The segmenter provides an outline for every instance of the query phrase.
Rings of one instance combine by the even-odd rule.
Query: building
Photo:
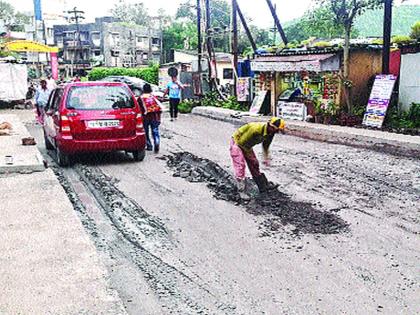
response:
[[[216,59],[216,67],[217,79],[220,85],[224,86],[229,85],[233,85],[234,83],[233,55],[228,53],[217,52],[215,53]],[[173,50],[173,63],[188,63],[193,65],[193,70],[197,72],[198,58],[196,52],[180,50]],[[201,70],[205,71],[208,69],[207,62],[204,62],[203,69]]]
[[[63,64],[83,65],[83,67],[94,65],[100,65],[108,67],[136,67],[148,64],[152,62],[160,62],[162,47],[162,35],[161,31],[150,27],[145,27],[134,25],[130,25],[118,21],[111,17],[96,18],[94,23],[78,24],[54,25],[54,42],[61,50],[60,57]]]

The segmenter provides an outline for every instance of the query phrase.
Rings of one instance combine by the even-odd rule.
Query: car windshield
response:
[[[130,108],[134,107],[134,102],[132,97],[127,88],[120,86],[79,86],[75,87],[72,87],[68,96],[66,105],[68,109],[89,110],[107,110],[125,108]]]

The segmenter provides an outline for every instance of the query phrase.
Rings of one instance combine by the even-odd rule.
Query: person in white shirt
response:
[[[53,90],[57,87],[56,81],[53,79],[51,75],[48,75],[46,82],[47,82],[47,88],[52,91]]]
[[[41,80],[40,82],[41,86],[36,90],[35,99],[35,103],[37,111],[38,119],[38,120],[41,124],[43,123],[43,119],[44,109],[48,102],[50,94],[51,94],[52,90],[48,89],[46,80]]]

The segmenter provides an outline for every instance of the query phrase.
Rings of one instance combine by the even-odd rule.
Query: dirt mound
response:
[[[348,224],[334,213],[326,212],[316,209],[312,204],[308,203],[294,201],[287,195],[277,190],[263,195],[256,194],[256,187],[252,182],[248,182],[248,186],[250,190],[250,194],[255,196],[252,201],[248,203],[242,200],[239,196],[235,180],[232,175],[215,163],[207,159],[200,158],[188,152],[179,152],[167,157],[167,165],[174,170],[173,176],[183,178],[191,182],[204,182],[213,191],[216,198],[228,201],[245,207],[248,213],[256,215],[266,215],[271,216],[263,224],[264,229],[268,231],[273,232],[280,230],[283,225],[294,225],[293,234],[305,233],[318,234],[335,234],[347,230]]]

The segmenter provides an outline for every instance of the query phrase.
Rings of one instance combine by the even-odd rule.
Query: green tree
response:
[[[337,23],[336,21],[334,12],[328,8],[324,7],[316,7],[315,9],[306,11],[303,17],[294,21],[291,23],[286,25],[285,30],[286,35],[289,41],[296,41],[300,42],[312,37],[326,39],[330,39],[344,36],[344,26]],[[352,30],[352,37],[357,35],[357,31]]]
[[[114,17],[119,19],[123,22],[137,24],[135,25],[147,26],[150,21],[150,17],[148,14],[147,10],[142,2],[134,3],[135,4],[128,3],[124,0],[120,0],[115,4],[113,9],[111,9],[111,12]]]
[[[420,21],[416,22],[412,27],[412,30],[410,36],[412,38],[418,40],[420,40]]]
[[[0,21],[3,22],[4,25],[9,25],[13,23],[15,15],[15,11],[14,7],[10,4],[4,1],[0,1]]]
[[[334,19],[336,24],[342,26],[344,29],[344,40],[345,40],[343,56],[343,78],[345,89],[345,97],[348,111],[351,113],[353,108],[351,103],[350,94],[351,82],[349,82],[349,65],[350,43],[350,38],[355,18],[365,12],[366,10],[378,8],[383,2],[383,0],[317,0],[318,3],[334,13]]]
[[[189,21],[185,22],[181,21],[175,21],[163,30],[163,47],[165,58],[168,59],[169,54],[172,49],[188,49],[193,50],[197,49],[198,43],[197,29],[195,24]]]
[[[6,26],[8,30],[15,31],[23,31],[24,29],[24,25],[30,23],[30,17],[20,12],[16,12],[13,6],[10,4],[6,2],[2,1],[0,1],[0,21]]]

